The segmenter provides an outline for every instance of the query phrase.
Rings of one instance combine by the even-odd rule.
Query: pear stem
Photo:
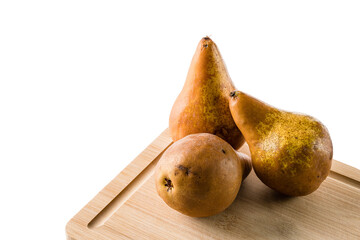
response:
[[[230,97],[237,97],[239,95],[239,91],[234,91],[230,92]]]
[[[243,174],[242,179],[243,180],[249,175],[252,169],[252,164],[251,157],[250,159],[247,155],[245,159],[244,157],[243,165],[244,163],[244,170]]]

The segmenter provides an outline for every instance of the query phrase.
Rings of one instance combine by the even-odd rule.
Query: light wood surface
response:
[[[334,160],[331,173],[318,190],[306,197],[286,197],[275,192],[263,184],[256,176],[253,171],[243,183],[237,198],[230,207],[218,215],[206,218],[193,218],[183,215],[168,207],[156,193],[153,175],[155,166],[160,156],[172,143],[168,130],[166,130],[156,139],[134,160],[69,221],[66,227],[67,240],[112,239],[360,239],[360,170],[351,167]],[[246,145],[239,150],[245,153],[250,153]]]

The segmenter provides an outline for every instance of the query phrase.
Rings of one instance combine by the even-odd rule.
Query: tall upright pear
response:
[[[245,139],[249,146],[254,170],[259,179],[268,186],[284,194],[292,196],[297,196],[306,195],[316,190],[329,174],[332,162],[333,148],[331,139],[327,129],[323,124],[311,116],[280,110],[239,91],[235,91],[231,93],[230,109],[235,122],[244,135]]]
[[[231,144],[233,148],[237,149],[243,144],[244,139],[240,131],[237,127],[231,115],[229,108],[230,92],[235,89],[234,85],[229,75],[224,62],[216,45],[208,36],[201,39],[198,45],[190,66],[185,83],[172,108],[169,120],[169,126],[171,134],[173,140],[176,141],[190,134],[199,133],[210,133],[216,135]]]

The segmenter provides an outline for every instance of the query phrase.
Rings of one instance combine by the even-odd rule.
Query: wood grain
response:
[[[100,239],[360,239],[360,171],[334,160],[332,170],[330,175],[317,191],[307,196],[294,198],[281,195],[266,187],[256,176],[253,171],[244,182],[236,199],[230,207],[218,215],[206,218],[193,218],[185,216],[169,208],[156,193],[153,175],[155,166],[161,155],[172,142],[167,129],[152,143],[82,209],[66,225],[67,240]],[[239,150],[248,154],[249,150],[246,145]]]

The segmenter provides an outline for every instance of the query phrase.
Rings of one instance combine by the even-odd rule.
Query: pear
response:
[[[329,174],[332,162],[333,150],[332,142],[327,128],[320,122],[316,119],[307,115],[294,113],[280,110],[254,98],[240,91],[231,91],[230,110],[235,122],[243,134],[251,152],[252,163],[256,174],[263,183],[275,190],[286,195],[293,196],[301,196],[309,194],[316,190]]]
[[[216,45],[208,36],[201,39],[198,45],[190,66],[185,83],[172,108],[169,119],[169,127],[173,141],[176,141],[190,134],[199,133],[210,133],[216,135],[231,144],[233,148],[237,149],[244,143],[244,139],[240,131],[232,118],[229,108],[230,92],[236,89],[229,75],[224,62]]]
[[[191,134],[174,143],[164,153],[157,164],[155,172],[155,181],[158,194],[168,206],[183,214],[193,217],[205,217],[217,214],[224,210],[233,202],[237,195],[242,182],[251,171],[251,160],[249,156],[235,151],[227,142],[214,135],[206,133]]]

